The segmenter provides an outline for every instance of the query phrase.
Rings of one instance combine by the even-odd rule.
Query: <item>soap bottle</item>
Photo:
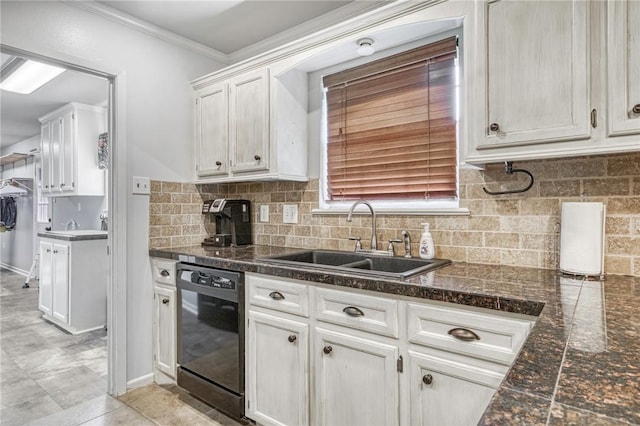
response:
[[[421,258],[426,259],[433,259],[435,255],[435,251],[433,239],[429,231],[429,223],[423,223],[421,224],[424,228],[420,241],[419,250],[419,254]]]

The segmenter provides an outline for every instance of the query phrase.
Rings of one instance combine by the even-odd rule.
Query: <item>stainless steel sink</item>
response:
[[[427,259],[383,256],[376,256],[359,253],[327,250],[307,250],[298,252],[258,259],[269,263],[310,268],[323,270],[347,272],[392,278],[398,278],[403,279],[450,264],[451,260],[443,259]]]

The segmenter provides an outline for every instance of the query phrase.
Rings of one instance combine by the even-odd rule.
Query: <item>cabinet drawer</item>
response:
[[[152,269],[152,273],[154,282],[161,284],[172,286],[176,286],[176,261],[169,260],[155,259],[151,260]]]
[[[309,317],[309,305],[308,286],[303,284],[296,283],[283,278],[273,278],[247,274],[245,277],[246,289],[249,299],[249,304],[305,317]]]
[[[316,313],[316,319],[374,333],[398,338],[398,302],[394,300],[354,293],[317,288]]]
[[[529,320],[510,318],[453,308],[409,303],[407,311],[408,319],[408,338],[411,343],[428,346],[499,362],[503,364],[510,365],[526,339],[533,323]]]

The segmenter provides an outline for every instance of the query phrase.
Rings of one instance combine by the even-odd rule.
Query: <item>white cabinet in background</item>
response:
[[[153,322],[153,356],[156,373],[154,378],[157,383],[171,382],[176,378],[177,360],[177,300],[176,277],[176,261],[151,258],[152,277],[154,281]]]
[[[282,180],[307,181],[307,108],[308,86],[306,73],[298,70],[290,70],[281,74],[273,74],[269,68],[263,67],[253,71],[234,70],[227,72],[215,73],[192,82],[195,91],[196,105],[196,183],[257,181],[262,180]]]
[[[77,334],[101,328],[106,325],[108,262],[106,249],[107,239],[69,241],[52,238],[40,238],[39,248],[40,252],[40,270],[39,307],[45,319],[57,325],[73,334]]]
[[[99,169],[97,149],[99,135],[105,132],[105,109],[76,103],[70,103],[40,118],[41,126],[42,187],[44,196],[83,196],[94,195],[101,196],[105,194],[104,170]]]

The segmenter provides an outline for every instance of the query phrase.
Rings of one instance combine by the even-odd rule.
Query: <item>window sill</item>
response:
[[[433,208],[429,209],[425,208],[375,208],[376,215],[419,216],[468,216],[470,213],[468,208]],[[343,215],[348,214],[349,208],[337,207],[339,208],[323,209],[319,208],[311,210],[312,215]],[[353,213],[358,214],[369,214],[369,210],[362,210],[358,209]]]

